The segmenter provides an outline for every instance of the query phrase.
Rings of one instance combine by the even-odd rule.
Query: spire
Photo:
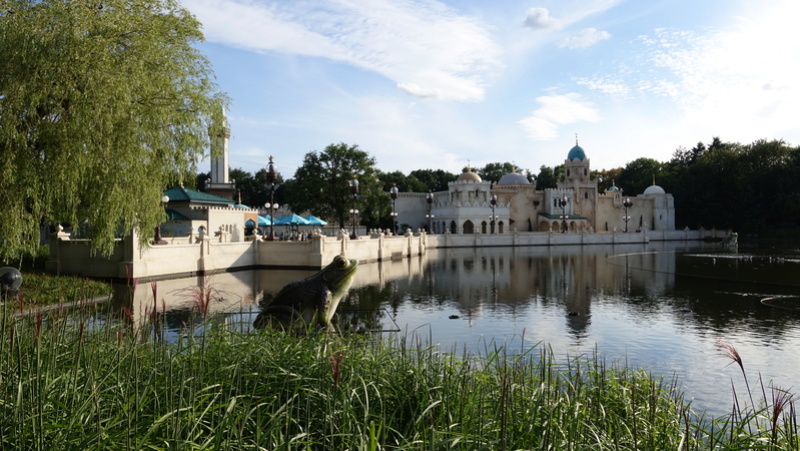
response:
[[[575,133],[575,142],[577,147],[579,145],[578,140],[578,135],[579,134]]]

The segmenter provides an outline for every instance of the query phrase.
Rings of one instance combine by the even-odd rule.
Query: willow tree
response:
[[[114,238],[138,229],[150,232],[165,216],[159,203],[167,183],[195,171],[195,165],[208,147],[208,126],[216,120],[224,98],[217,94],[209,61],[194,46],[203,39],[199,22],[175,0],[96,0],[92,1],[42,0],[0,0],[0,259],[14,258],[36,249],[42,224],[88,223],[94,251],[111,252]]]

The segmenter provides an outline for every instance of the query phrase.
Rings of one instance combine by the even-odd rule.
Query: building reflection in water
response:
[[[341,316],[350,315],[349,321],[362,321],[361,329],[388,330],[396,328],[401,307],[406,303],[418,306],[458,311],[450,319],[473,321],[495,314],[515,320],[533,305],[558,306],[569,331],[578,343],[584,338],[591,323],[591,305],[609,296],[657,295],[673,285],[675,280],[675,258],[668,244],[657,245],[540,247],[466,248],[432,250],[425,256],[360,265],[349,295],[340,306]],[[169,321],[178,325],[196,316],[196,298],[206,296],[213,289],[213,298],[208,306],[210,314],[225,312],[257,314],[260,302],[269,300],[286,284],[309,276],[317,272],[309,270],[251,270],[180,279],[172,279],[138,284],[135,290],[125,286],[117,288],[116,305],[131,310],[136,322],[155,308],[172,312]],[[154,303],[152,283],[157,286],[157,298]]]

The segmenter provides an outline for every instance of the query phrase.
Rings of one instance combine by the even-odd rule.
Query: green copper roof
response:
[[[188,188],[180,187],[175,187],[165,190],[164,193],[170,198],[169,202],[185,202],[220,205],[226,205],[233,206],[234,202],[232,200]]]

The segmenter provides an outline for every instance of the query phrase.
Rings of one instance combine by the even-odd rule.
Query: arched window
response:
[[[474,233],[474,227],[473,223],[469,220],[468,220],[464,223],[463,228],[463,233],[466,234],[470,234]]]

